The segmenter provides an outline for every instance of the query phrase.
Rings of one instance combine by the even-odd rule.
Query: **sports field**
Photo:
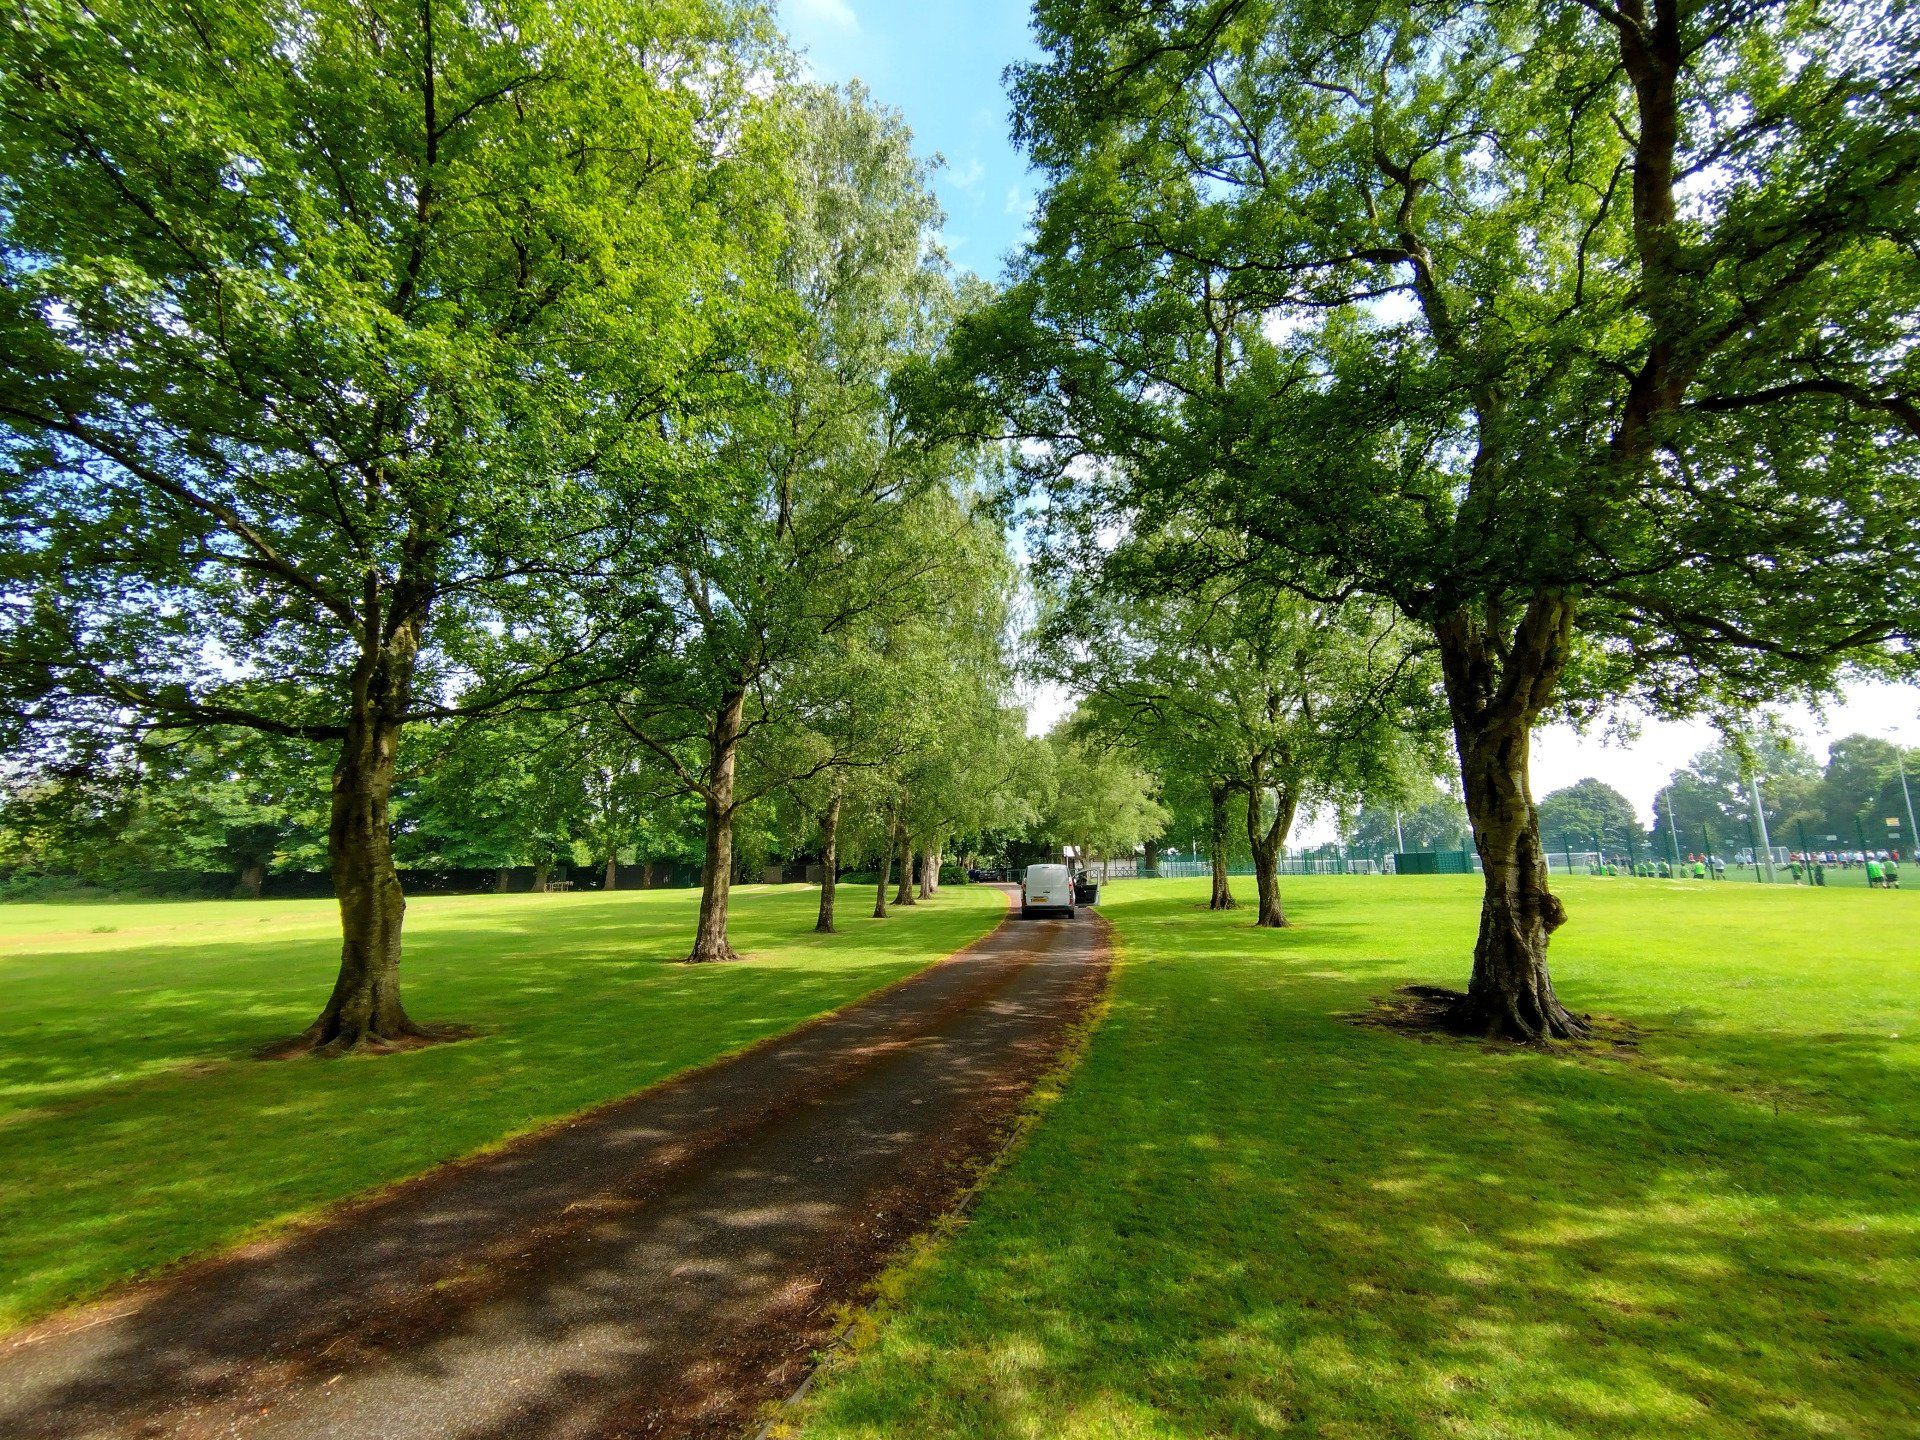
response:
[[[807,1440],[895,1437],[1581,1437],[1891,1437],[1912,1435],[1920,1407],[1920,895],[1576,877],[1560,884],[1573,918],[1554,943],[1559,988],[1570,1004],[1640,1026],[1638,1046],[1552,1053],[1421,1038],[1351,1023],[1376,997],[1409,980],[1461,985],[1476,913],[1471,879],[1293,879],[1284,888],[1297,929],[1256,933],[1246,914],[1207,914],[1203,882],[1122,882],[1103,897],[1123,949],[1106,1025],[963,1229],[894,1273],[882,1317],[814,1390],[804,1413]]]
[[[693,967],[675,963],[690,944],[697,892],[670,891],[423,898],[409,903],[404,991],[415,1019],[473,1025],[480,1038],[400,1055],[256,1062],[250,1052],[302,1028],[324,1000],[338,964],[338,924],[332,901],[8,905],[0,908],[0,1328],[336,1200],[397,1180],[746,1045],[890,982],[984,934],[1005,909],[998,893],[958,886],[876,923],[847,895],[838,936],[811,935],[817,890],[737,887],[733,933],[744,963]]]

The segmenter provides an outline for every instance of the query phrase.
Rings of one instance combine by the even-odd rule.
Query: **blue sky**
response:
[[[1029,30],[1030,0],[798,0],[781,0],[780,11],[785,30],[819,79],[836,82],[860,78],[879,101],[902,112],[923,155],[942,154],[947,164],[936,176],[936,188],[948,216],[944,235],[952,262],[990,278],[999,274],[1003,257],[1021,241],[1036,185],[1009,139],[1008,104],[1001,76],[1008,63],[1037,54]]]

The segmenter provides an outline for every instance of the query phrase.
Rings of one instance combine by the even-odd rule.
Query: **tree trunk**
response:
[[[733,868],[734,771],[745,700],[744,689],[726,696],[709,737],[709,760],[705,782],[705,843],[700,914],[694,946],[687,959],[690,964],[739,959],[727,938],[728,907]]]
[[[1564,907],[1552,893],[1530,785],[1529,757],[1532,722],[1548,701],[1566,663],[1574,607],[1567,597],[1545,592],[1532,598],[1503,657],[1477,616],[1462,609],[1436,626],[1468,813],[1484,871],[1482,914],[1468,992],[1451,1017],[1455,1028],[1467,1033],[1533,1041],[1584,1035],[1589,1026],[1562,1006],[1553,989],[1547,963],[1549,936],[1565,921]]]
[[[551,866],[549,861],[543,859],[534,864],[531,888],[534,893],[547,893]]]
[[[412,669],[412,649],[404,645],[364,659],[354,668],[352,704],[346,734],[332,777],[329,834],[330,869],[342,918],[343,944],[339,974],[327,1005],[302,1037],[318,1052],[329,1055],[387,1046],[430,1033],[410,1020],[401,1002],[399,980],[405,900],[393,861],[389,809],[401,726],[393,716],[404,710]]]
[[[937,863],[933,848],[930,844],[921,853],[918,891],[919,899],[931,899],[935,889],[934,867]]]
[[[265,864],[257,860],[248,862],[240,868],[238,885],[240,889],[248,898],[258,900],[262,897],[265,875]]]
[[[1276,792],[1276,812],[1272,823],[1263,826],[1260,819],[1263,788],[1256,777],[1248,805],[1247,830],[1255,871],[1258,896],[1256,928],[1285,928],[1288,924],[1281,902],[1277,871],[1278,860],[1297,808],[1297,797],[1287,789]]]
[[[875,905],[873,913],[874,918],[887,918],[887,894],[895,849],[895,837],[898,833],[898,822],[895,821],[889,836],[889,842],[884,849],[879,868]]]
[[[641,889],[653,888],[655,881],[654,861],[650,858],[640,860],[641,871],[640,882]]]
[[[613,854],[609,854],[606,860],[603,877],[603,891],[614,891],[618,889],[617,857]]]
[[[1148,876],[1157,876],[1159,870],[1160,854],[1160,849],[1157,839],[1148,841],[1145,846],[1142,868],[1139,873]]]
[[[903,829],[899,841],[898,867],[899,871],[898,886],[893,900],[894,906],[910,906],[916,904],[913,889],[913,853],[910,834]]]
[[[505,865],[497,868],[496,881],[496,893],[503,894],[508,893],[511,876],[511,869]]]
[[[816,933],[835,933],[834,915],[837,883],[837,832],[842,802],[841,795],[836,787],[822,818],[821,826],[823,841],[821,886]]]
[[[1229,910],[1237,907],[1228,883],[1226,837],[1227,827],[1226,816],[1227,788],[1223,785],[1210,786],[1211,813],[1210,839],[1212,878],[1212,891],[1209,903],[1209,910]]]

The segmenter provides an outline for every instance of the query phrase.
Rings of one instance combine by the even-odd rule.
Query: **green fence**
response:
[[[1397,853],[1394,859],[1397,874],[1454,875],[1475,873],[1476,858],[1471,850],[1455,850]]]
[[[1282,859],[1276,868],[1279,874],[1292,876],[1330,874],[1346,875],[1379,874],[1382,867],[1373,860],[1357,857],[1292,856]],[[1204,860],[1173,860],[1161,858],[1154,873],[1159,878],[1203,878],[1212,875],[1211,862]],[[1228,862],[1227,874],[1234,877],[1251,877],[1255,872],[1250,860],[1240,859]]]

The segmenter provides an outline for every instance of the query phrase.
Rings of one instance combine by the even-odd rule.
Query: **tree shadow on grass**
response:
[[[398,1179],[750,1044],[899,977],[989,927],[997,911],[935,913],[870,938],[852,931],[844,944],[800,942],[742,966],[690,968],[636,955],[693,913],[625,914],[618,903],[521,916],[477,907],[448,926],[422,927],[405,966],[408,1003],[419,1017],[474,1023],[486,1033],[469,1043],[323,1065],[252,1064],[247,1052],[308,1022],[324,996],[336,960],[331,943],[221,938],[191,954],[178,975],[95,991],[84,986],[0,1018],[0,1100],[11,1104],[0,1147],[0,1325],[238,1237],[259,1224]],[[763,944],[803,917],[806,895],[754,897],[743,908],[742,933]]]
[[[1920,1406],[1920,1078],[1890,1040],[1859,1033],[1813,1036],[1732,1027],[1652,1036],[1650,1065],[1413,1042],[1336,1021],[1391,960],[1368,960],[1337,981],[1318,968],[1338,944],[1307,926],[1252,954],[1240,934],[1195,935],[1183,924],[1181,948],[1123,928],[1131,956],[1110,1020],[1067,1094],[958,1238],[920,1272],[872,1349],[820,1390],[809,1437],[1127,1435],[1879,1437],[1907,1433]],[[1763,1073],[1786,1100],[1753,1088]]]
[[[124,1313],[88,1312],[31,1335],[0,1364],[0,1433],[53,1438],[227,1424],[231,1412],[272,1433],[286,1401],[297,1434],[580,1435],[655,1433],[658,1414],[715,1402],[733,1434],[769,1382],[800,1359],[794,1338],[824,1340],[831,1316],[814,1292],[844,1301],[903,1232],[884,1223],[921,1224],[965,1178],[956,1161],[981,1151],[1090,995],[1099,972],[1068,953],[1029,959],[1004,947],[974,963],[943,968],[732,1061],[408,1185],[271,1246],[223,1258],[132,1297]],[[676,1423],[668,1433],[720,1432]]]

